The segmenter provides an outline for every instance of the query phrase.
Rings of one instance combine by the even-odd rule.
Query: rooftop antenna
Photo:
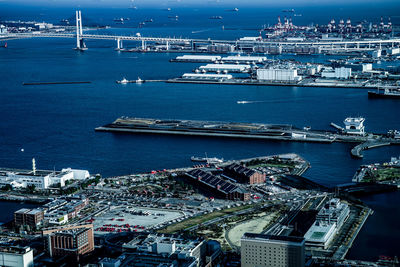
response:
[[[34,175],[36,175],[36,165],[35,158],[33,158],[32,161],[32,170]]]

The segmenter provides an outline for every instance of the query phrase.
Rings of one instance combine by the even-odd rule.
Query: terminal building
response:
[[[305,264],[305,240],[301,237],[280,236],[257,234],[249,233],[245,233],[241,239],[241,266],[244,267],[255,267],[253,266],[264,267],[270,266],[279,267],[303,267]]]
[[[8,246],[0,245],[0,266],[15,267],[33,267],[34,265],[33,255],[33,251],[30,247]]]
[[[344,120],[345,127],[344,131],[348,134],[361,135],[365,135],[365,125],[364,127],[365,118],[360,117],[352,118],[354,117],[349,117]]]

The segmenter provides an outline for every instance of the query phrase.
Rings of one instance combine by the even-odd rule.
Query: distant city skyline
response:
[[[157,3],[161,7],[169,6],[173,7],[180,6],[184,7],[187,6],[197,6],[199,5],[204,6],[204,4],[214,6],[231,6],[233,5],[238,7],[255,6],[273,6],[277,7],[282,6],[291,6],[296,7],[317,5],[315,6],[328,5],[348,5],[361,4],[400,5],[400,1],[396,0],[338,0],[334,1],[330,0],[280,0],[279,2],[272,0],[253,0],[249,2],[245,2],[237,0],[38,0],[34,1],[30,0],[0,0],[0,4],[23,4],[35,6],[45,5],[58,6],[111,6],[115,7],[132,6],[132,5],[146,7],[152,7],[156,8]]]

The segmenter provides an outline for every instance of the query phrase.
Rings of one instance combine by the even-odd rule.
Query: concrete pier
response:
[[[311,130],[305,130],[297,128],[291,125],[278,125],[272,124],[250,123],[221,122],[211,121],[175,120],[150,119],[146,118],[133,118],[121,117],[112,123],[96,128],[95,131],[136,133],[149,134],[160,134],[177,135],[232,138],[249,139],[284,141],[329,143],[337,142],[354,143],[361,143],[351,150],[351,154],[358,158],[362,157],[361,151],[370,148],[394,144],[400,144],[400,139],[389,138],[383,135],[370,134],[364,135],[352,135],[339,132]]]
[[[351,155],[354,157],[359,158],[363,158],[363,156],[362,151],[365,150],[378,147],[384,146],[388,146],[392,144],[390,141],[380,140],[375,140],[371,141],[368,141],[360,144],[354,147],[351,151]]]

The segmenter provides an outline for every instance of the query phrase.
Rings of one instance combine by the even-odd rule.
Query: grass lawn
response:
[[[396,168],[390,167],[388,168],[380,168],[372,172],[374,177],[376,178],[376,181],[382,181],[395,179],[400,178],[400,168]]]

